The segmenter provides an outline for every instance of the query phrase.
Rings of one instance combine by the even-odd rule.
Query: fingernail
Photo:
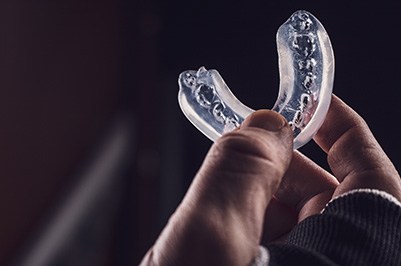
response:
[[[287,122],[283,116],[274,111],[268,110],[258,110],[245,119],[245,121],[241,124],[241,128],[248,127],[252,127],[261,128],[270,131],[278,131],[283,128],[286,124]]]

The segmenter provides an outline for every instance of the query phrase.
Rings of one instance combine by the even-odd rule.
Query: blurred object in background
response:
[[[5,265],[21,256],[28,244],[37,239],[29,247],[42,249],[42,239],[64,227],[60,224],[44,228],[54,218],[64,220],[65,216],[54,217],[60,210],[65,202],[73,202],[75,210],[68,219],[82,221],[80,226],[95,227],[112,220],[115,225],[118,208],[113,211],[104,203],[104,213],[94,209],[96,205],[85,202],[82,195],[76,196],[75,190],[87,189],[88,197],[97,197],[100,205],[101,197],[115,205],[115,200],[108,195],[114,191],[118,200],[122,191],[115,191],[121,184],[121,173],[108,171],[108,180],[102,174],[96,179],[93,174],[79,173],[92,166],[90,157],[100,159],[105,165],[97,167],[97,171],[111,166],[106,165],[122,166],[122,162],[115,162],[116,157],[124,157],[133,137],[124,136],[122,142],[127,146],[116,155],[92,154],[96,151],[107,152],[96,146],[106,134],[105,130],[120,116],[124,109],[121,105],[122,89],[122,73],[119,5],[114,1],[2,1],[0,7],[0,91],[0,215],[0,264]],[[99,247],[95,254],[103,259],[110,252],[103,245],[93,245],[92,251]],[[111,223],[102,234],[108,237],[117,232]],[[70,256],[67,265],[78,265],[81,256]],[[49,242],[55,248],[63,244],[67,239],[55,238],[57,242]],[[66,230],[58,233],[71,239],[73,231]],[[127,124],[132,123],[132,112],[126,111]],[[110,190],[95,188],[110,183]],[[74,242],[85,238],[81,233]],[[123,138],[113,136],[114,132],[108,138]],[[66,195],[72,195],[72,199],[66,199]],[[118,133],[128,135],[128,131]],[[76,184],[86,184],[79,188]],[[105,239],[99,235],[97,239]],[[107,246],[112,247],[111,241]]]
[[[121,214],[126,191],[128,163],[132,158],[132,142],[133,131],[129,120],[125,117],[118,117],[103,138],[98,144],[92,158],[86,162],[85,168],[78,174],[77,181],[64,198],[60,202],[46,222],[36,233],[27,246],[18,256],[18,261],[16,265],[36,266],[51,265],[113,265],[117,260],[117,235],[126,233],[120,225]]]

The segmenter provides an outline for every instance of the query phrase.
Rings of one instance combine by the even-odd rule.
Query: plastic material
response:
[[[278,98],[272,109],[286,118],[294,132],[294,149],[301,147],[309,141],[317,132],[324,120],[330,104],[334,77],[334,57],[332,47],[327,33],[319,21],[311,14],[305,11],[296,11],[277,31],[277,46],[279,58],[280,84]],[[198,71],[188,70],[180,74],[178,82],[180,88],[178,98],[181,109],[188,119],[202,132],[209,138],[214,141],[223,134],[233,130],[240,125],[247,116],[254,111],[243,104],[235,97],[216,70],[207,70],[203,66]]]

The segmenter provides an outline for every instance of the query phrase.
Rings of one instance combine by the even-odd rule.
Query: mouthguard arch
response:
[[[278,97],[272,109],[285,117],[294,132],[294,150],[306,144],[315,135],[325,119],[331,100],[334,76],[334,56],[329,37],[323,26],[313,15],[306,11],[300,10],[292,14],[290,18],[279,27],[276,38],[279,61],[280,83]],[[198,70],[189,70],[181,73],[178,80],[179,90],[178,98],[180,107],[187,118],[204,134],[213,142],[223,134],[231,131],[240,125],[247,116],[251,114],[254,110],[241,103],[230,90],[220,75],[216,70],[207,70],[203,66]]]

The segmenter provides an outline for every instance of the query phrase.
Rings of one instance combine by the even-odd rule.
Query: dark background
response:
[[[105,265],[136,265],[154,240],[179,202],[212,143],[193,127],[180,111],[177,100],[177,79],[180,72],[202,66],[217,69],[236,96],[245,104],[255,109],[272,107],[277,97],[279,81],[275,37],[278,27],[297,9],[309,10],[321,21],[329,34],[334,50],[336,63],[334,92],[363,116],[397,168],[401,167],[399,128],[401,57],[399,44],[401,7],[395,2],[284,1],[160,1],[154,0],[132,1],[122,0],[25,1],[1,1],[0,8],[0,170],[0,265],[6,265],[39,242],[41,230],[45,230],[48,219],[69,195],[69,190],[83,178],[78,173],[96,153],[98,143],[109,136],[107,131],[122,115],[130,129],[130,142],[120,186],[110,192],[118,199],[96,217],[89,215],[85,223],[101,219],[112,221],[94,233],[108,235],[90,251],[82,250],[80,256],[72,256],[62,265],[96,265],[92,257],[83,255],[91,251]],[[311,141],[301,150],[327,169],[325,156]],[[61,257],[71,254],[64,250]],[[76,241],[82,243],[78,235]]]

